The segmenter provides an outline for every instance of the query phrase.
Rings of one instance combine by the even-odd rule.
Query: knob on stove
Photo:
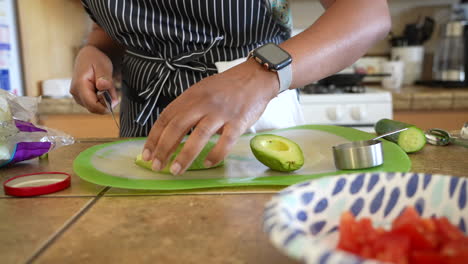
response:
[[[364,106],[353,106],[351,109],[351,116],[354,120],[358,121],[362,121],[367,116],[367,112]]]
[[[343,111],[341,107],[337,106],[333,107],[328,107],[326,111],[328,119],[332,121],[338,121],[342,119],[343,117]]]

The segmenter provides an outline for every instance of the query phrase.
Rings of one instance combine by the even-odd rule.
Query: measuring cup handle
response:
[[[399,133],[408,129],[409,128],[404,128],[402,129],[386,133],[377,137],[373,138],[373,140],[379,139],[393,134]]]

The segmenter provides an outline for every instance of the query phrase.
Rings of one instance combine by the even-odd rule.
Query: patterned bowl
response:
[[[335,249],[338,241],[338,229],[339,219],[342,213],[350,210],[358,219],[362,217],[369,217],[376,226],[389,227],[392,220],[398,216],[406,206],[414,206],[423,217],[438,216],[446,216],[454,224],[458,225],[460,229],[467,233],[468,209],[467,201],[468,189],[468,179],[458,177],[417,173],[360,173],[321,178],[290,186],[272,198],[265,208],[263,225],[266,232],[275,246],[290,257],[310,263],[330,264],[335,263],[345,264],[366,263],[382,263],[377,261],[362,259],[355,255],[341,251]]]

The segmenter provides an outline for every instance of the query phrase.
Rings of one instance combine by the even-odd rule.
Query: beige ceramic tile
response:
[[[453,109],[460,110],[468,110],[468,92],[460,93],[462,92],[455,94],[454,95]]]
[[[394,93],[392,94],[393,108],[395,110],[409,110],[411,109],[412,95],[411,93]]]
[[[90,113],[87,109],[80,105],[74,102],[73,101],[71,111],[65,114],[90,114]]]
[[[44,98],[38,106],[38,114],[58,114],[69,113],[72,109],[72,101],[73,99],[66,98],[64,99]]]
[[[47,195],[49,196],[94,196],[104,189],[104,187],[87,182],[78,177],[73,171],[73,161],[80,152],[98,143],[79,143],[81,144],[76,144],[59,148],[50,152],[48,158],[41,160],[36,158],[36,159],[18,163],[8,167],[0,169],[0,180],[2,183],[13,176],[39,172],[55,171],[69,173],[72,177],[71,185],[68,189],[55,193]],[[0,193],[0,197],[6,197],[2,187]]]
[[[85,205],[89,198],[31,198],[25,199],[14,198],[10,199],[0,199],[0,263],[23,263],[34,254],[35,251],[40,247],[76,213]]]
[[[207,195],[163,196],[103,197],[38,259],[37,263],[202,263],[295,263],[275,249],[262,229],[263,206],[272,196],[266,193],[256,195]]]
[[[453,94],[448,92],[433,93],[429,92],[423,92],[421,93],[415,93],[413,96],[412,105],[412,109],[417,110],[448,110],[452,109],[453,99]]]
[[[74,99],[70,98],[57,99],[53,98],[47,98],[43,99],[39,105],[38,111],[39,115],[43,115],[72,114],[89,114],[88,110],[74,101]],[[119,104],[114,110],[115,112],[119,112]]]

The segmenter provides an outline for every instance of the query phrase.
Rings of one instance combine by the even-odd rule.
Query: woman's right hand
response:
[[[107,55],[94,46],[89,45],[82,48],[79,52],[76,58],[74,70],[71,85],[70,92],[73,96],[76,102],[84,107],[93,113],[102,114],[106,113],[107,109],[99,100],[97,96],[97,91],[108,90],[112,98],[114,106],[118,101],[118,99],[115,87],[112,81],[113,67],[112,62]]]

